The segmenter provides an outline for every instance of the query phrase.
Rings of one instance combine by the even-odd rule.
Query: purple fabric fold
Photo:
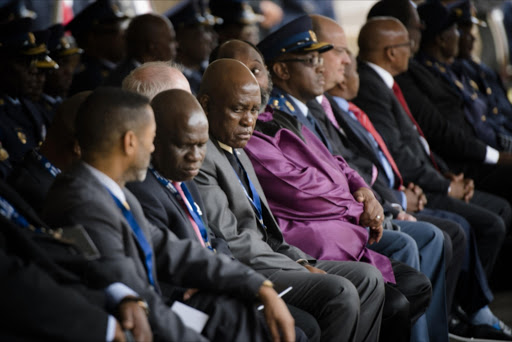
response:
[[[303,126],[302,131],[306,144],[290,130],[281,129],[272,137],[256,131],[245,148],[245,150],[252,162],[269,204],[287,242],[298,247],[305,252],[320,260],[360,261],[370,263],[380,270],[385,281],[395,282],[390,260],[386,257],[367,248],[368,234],[366,228],[359,226],[359,218],[363,210],[363,205],[355,200],[351,193],[362,187],[368,187],[362,178],[340,157],[334,157],[316,137],[313,133]],[[272,119],[271,114],[264,113],[258,118],[267,121]]]

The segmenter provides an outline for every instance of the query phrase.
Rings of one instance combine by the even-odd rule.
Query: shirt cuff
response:
[[[401,204],[404,211],[408,210],[407,209],[407,200],[406,196],[404,192],[400,192],[401,200]]]
[[[115,336],[116,320],[112,315],[109,315],[108,318],[107,330],[106,335],[106,340],[107,342],[111,342],[113,341]]]
[[[486,146],[486,153],[484,163],[489,164],[497,164],[497,163],[499,159],[499,151],[489,146]]]
[[[117,283],[113,283],[106,288],[105,291],[107,299],[107,306],[109,310],[113,310],[124,298],[128,296],[139,297],[137,293],[127,286],[119,282],[115,282]]]

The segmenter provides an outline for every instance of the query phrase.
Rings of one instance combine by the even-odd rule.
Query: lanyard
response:
[[[210,243],[208,237],[208,233],[201,216],[202,214],[199,207],[192,197],[188,189],[184,183],[181,184],[181,188],[187,199],[188,203],[186,203],[172,183],[168,180],[160,175],[154,168],[149,168],[149,169],[157,179],[162,186],[171,192],[178,202],[184,204],[192,218],[197,225],[199,229],[202,238],[206,247],[213,251],[213,248]]]
[[[239,182],[242,187],[247,198],[255,210],[257,215],[257,218],[261,225],[266,229],[266,227],[263,220],[262,211],[261,201],[259,196],[253,184],[243,166],[236,155],[236,152],[233,148],[233,155],[248,181],[249,185],[253,197],[250,196],[242,182],[238,174],[234,168],[232,169],[234,170]]]
[[[134,233],[138,242],[144,253],[145,257],[145,264],[146,266],[148,279],[151,285],[155,286],[155,284],[152,272],[152,266],[153,268],[152,259],[153,251],[142,230],[138,224],[130,210],[111,192],[107,189],[110,194],[118,207],[120,208],[124,216],[128,222]]]
[[[41,154],[33,150],[33,153],[36,158],[47,171],[54,177],[61,173],[61,170],[53,165],[48,159]]]

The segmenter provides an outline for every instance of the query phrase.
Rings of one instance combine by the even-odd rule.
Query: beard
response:
[[[268,86],[265,88],[260,87],[261,99],[260,113],[261,112],[263,112],[268,103],[273,86],[272,80],[268,71]]]

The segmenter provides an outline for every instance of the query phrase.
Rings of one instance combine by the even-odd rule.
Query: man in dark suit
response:
[[[412,117],[398,87],[392,77],[406,70],[411,46],[406,29],[398,20],[387,18],[375,18],[368,21],[362,29],[359,37],[360,53],[358,65],[361,83],[361,87],[358,96],[354,101],[367,114],[387,145],[401,172],[404,181],[413,182],[425,189],[429,206],[455,212],[468,220],[476,234],[481,259],[487,274],[491,272],[505,233],[505,224],[499,215],[481,206],[481,202],[492,202],[497,213],[506,204],[504,200],[488,194],[476,191],[473,196],[473,189],[472,181],[460,175],[443,176],[440,170],[448,171],[439,158],[432,154],[420,128]]]
[[[245,146],[251,135],[260,109],[261,99],[258,84],[247,67],[238,61],[222,59],[211,64],[206,72],[200,89],[199,100],[208,117],[211,137],[207,144],[207,154],[198,176],[194,179],[200,190],[206,206],[210,226],[217,235],[226,239],[235,257],[271,279],[280,287],[293,286],[294,290],[286,297],[287,302],[312,314],[320,324],[323,340],[373,340],[377,339],[384,292],[381,276],[376,269],[363,263],[316,261],[299,249],[286,243],[272,214],[248,157],[240,148]],[[230,87],[218,88],[219,80],[224,80]],[[329,312],[321,309],[326,305],[332,306]],[[310,292],[323,293],[320,298]],[[335,288],[343,290],[333,292]]]
[[[76,94],[62,103],[58,108],[46,139],[40,147],[27,152],[23,160],[14,167],[14,170],[8,179],[8,183],[40,214],[46,197],[51,185],[56,177],[60,172],[68,169],[72,163],[80,158],[80,150],[76,142],[75,135],[74,122],[78,108],[80,105],[90,93],[89,91]]]
[[[102,257],[103,267],[146,299],[150,307],[150,319],[154,332],[159,338],[173,340],[220,340],[259,341],[268,338],[252,304],[257,295],[263,303],[265,315],[274,340],[281,330],[284,339],[294,340],[293,320],[284,303],[271,288],[272,284],[254,271],[220,254],[213,256],[205,249],[196,247],[196,242],[188,240],[178,240],[168,229],[162,230],[148,223],[137,200],[124,186],[126,182],[144,180],[152,151],[156,127],[152,110],[147,99],[140,95],[113,88],[103,88],[91,94],[79,109],[76,121],[77,138],[82,151],[82,162],[58,177],[51,188],[44,212],[52,226],[81,223],[96,245]],[[210,316],[201,334],[184,325],[194,323],[187,321],[183,322],[165,304],[160,291],[166,296],[173,296],[172,286],[205,290],[191,296],[190,291],[185,294],[184,301]],[[205,292],[212,291],[225,295],[213,295]],[[110,120],[104,120],[106,112]]]
[[[354,101],[368,116],[386,143],[400,171],[405,182],[412,182],[420,186],[427,193],[428,206],[455,212],[466,218],[477,233],[482,261],[488,274],[490,274],[497,255],[497,246],[501,246],[506,229],[504,222],[497,214],[478,205],[480,202],[494,201],[496,209],[507,205],[503,200],[478,191],[473,197],[474,187],[471,179],[463,179],[463,175],[452,175],[446,179],[440,171],[449,171],[442,161],[431,152],[425,139],[417,125],[412,122],[406,111],[393,92],[391,87],[398,88],[392,77],[407,69],[410,47],[404,41],[410,43],[406,29],[397,19],[369,21],[360,35],[361,49],[358,68],[361,85],[358,96]],[[396,37],[387,32],[396,32]],[[381,41],[376,40],[376,34]],[[378,49],[373,45],[378,43]],[[472,203],[465,203],[471,199]]]
[[[94,258],[85,256],[75,242],[61,237],[62,233],[51,230],[40,220],[31,207],[27,204],[4,182],[0,180],[0,273],[3,279],[1,289],[8,314],[2,314],[3,326],[0,333],[1,339],[49,339],[89,341],[94,340],[120,341],[124,340],[122,329],[130,330],[137,341],[150,341],[151,333],[144,310],[136,303],[140,300],[133,291],[120,283],[114,284],[111,275],[102,271]],[[118,322],[109,313],[116,314]]]
[[[151,13],[136,16],[132,19],[125,33],[126,47],[126,57],[109,75],[103,82],[103,85],[120,87],[124,78],[134,69],[144,63],[154,61],[169,61],[175,59],[177,46],[176,37],[172,24],[167,17]]]
[[[138,199],[148,220],[161,229],[171,229],[181,239],[191,239],[210,249],[214,249],[227,255],[232,256],[225,240],[216,238],[208,227],[207,215],[202,199],[193,179],[198,173],[206,152],[206,144],[208,140],[208,122],[199,104],[188,92],[178,89],[161,92],[152,102],[157,128],[155,143],[155,151],[152,157],[152,165],[145,180],[141,182],[128,183],[127,187]]]

